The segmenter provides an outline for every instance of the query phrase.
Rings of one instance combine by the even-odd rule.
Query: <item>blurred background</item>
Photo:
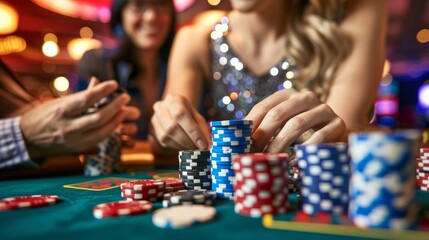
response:
[[[29,92],[43,101],[68,94],[75,88],[77,79],[75,72],[77,62],[86,50],[103,46],[114,47],[116,42],[109,29],[110,11],[111,0],[0,0],[0,58],[17,73]],[[388,0],[389,22],[387,40],[387,59],[385,63],[385,69],[379,91],[379,96],[375,104],[373,123],[385,126],[399,128],[408,127],[429,128],[429,0]],[[230,10],[229,0],[175,0],[175,7],[178,13],[178,27],[197,21],[208,21],[219,16],[219,10]]]

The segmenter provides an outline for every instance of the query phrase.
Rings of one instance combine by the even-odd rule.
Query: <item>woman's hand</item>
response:
[[[313,93],[305,90],[299,92],[292,89],[287,89],[273,94],[254,106],[246,118],[254,121],[253,146],[256,152],[287,152],[290,145],[296,141],[305,144],[338,141],[344,133],[345,129],[345,123],[328,105],[320,101],[318,97]]]
[[[178,150],[207,149],[211,140],[206,121],[190,103],[183,97],[179,95],[168,95],[165,99],[154,104],[154,115],[151,120],[152,128],[152,135],[161,146],[165,148],[172,148]]]

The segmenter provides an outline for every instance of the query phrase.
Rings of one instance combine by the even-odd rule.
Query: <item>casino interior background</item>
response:
[[[103,45],[108,46],[114,46],[115,41],[110,32],[107,23],[110,17],[109,8],[111,0],[0,0],[0,56],[14,71],[18,73],[30,93],[43,100],[65,95],[71,92],[76,83],[75,67],[78,60],[85,50]],[[374,123],[381,125],[395,127],[429,127],[429,0],[388,0],[389,14],[389,21],[387,41],[387,57],[385,72],[379,92],[379,97],[375,104]],[[230,6],[228,0],[174,0],[178,15],[179,27],[197,21],[210,21],[221,13],[217,10],[228,10]]]

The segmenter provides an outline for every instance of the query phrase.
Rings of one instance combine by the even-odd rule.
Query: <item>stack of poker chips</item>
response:
[[[307,214],[314,216],[320,214],[333,214],[337,215],[346,214],[348,209],[349,199],[350,160],[348,153],[348,145],[345,143],[334,143],[330,144],[296,145],[296,155],[300,176],[300,189],[302,204],[302,211]]]
[[[234,186],[235,194],[234,199],[235,203],[234,208],[236,213],[247,216],[254,217],[260,217],[266,214],[273,215],[286,212],[289,205],[288,192],[288,154],[269,154],[258,153],[254,154],[244,154],[233,156],[233,167],[235,171],[235,181]]]
[[[210,160],[210,150],[192,150],[190,151],[180,151],[178,156],[179,160],[179,173],[180,177],[187,189],[202,189],[211,190]]]
[[[184,189],[186,190],[181,190],[174,192],[164,194],[163,203],[162,201],[163,207],[169,207],[179,205],[192,205],[196,204],[207,205],[212,205],[216,195],[213,191],[209,190],[202,190],[188,189]]]
[[[418,189],[425,191],[428,191],[429,187],[429,148],[420,148],[419,155],[416,162],[417,163],[416,170],[416,182]]]
[[[352,175],[350,183],[350,195],[351,199],[349,212],[349,216],[356,226],[364,228],[376,228],[405,229],[414,227],[418,210],[418,208],[415,203],[415,183],[416,175],[415,162],[417,155],[417,145],[420,141],[420,135],[417,131],[409,130],[402,130],[389,133],[377,132],[356,133],[349,136],[350,150],[352,161]]]
[[[127,182],[121,183],[120,188],[121,186],[121,195],[125,200],[130,201],[141,200],[145,200],[154,202],[162,198],[166,190],[166,185],[165,181],[161,180],[143,179],[145,180],[134,180]]]
[[[106,175],[110,174],[114,171],[121,171],[121,142],[119,137],[117,134],[113,134],[101,142],[97,146],[98,151],[97,155],[84,155],[84,176],[95,176]]]
[[[210,123],[211,127],[212,140],[211,155],[210,159],[211,165],[212,186],[212,190],[216,192],[218,198],[233,199],[234,193],[233,183],[235,174],[232,165],[232,156],[245,153],[250,153],[252,141],[252,128],[253,122],[248,120],[228,120],[226,121],[216,121]]]

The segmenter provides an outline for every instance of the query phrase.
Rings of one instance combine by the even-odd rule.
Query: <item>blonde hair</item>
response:
[[[348,55],[351,43],[347,35],[340,29],[338,24],[341,20],[344,4],[342,0],[310,0],[306,1],[300,0],[290,0],[287,5],[286,24],[286,33],[288,37],[286,48],[289,57],[291,58],[298,70],[295,76],[294,85],[299,89],[307,88],[314,91],[324,102],[329,94],[329,89],[335,76],[335,74],[341,63]]]

